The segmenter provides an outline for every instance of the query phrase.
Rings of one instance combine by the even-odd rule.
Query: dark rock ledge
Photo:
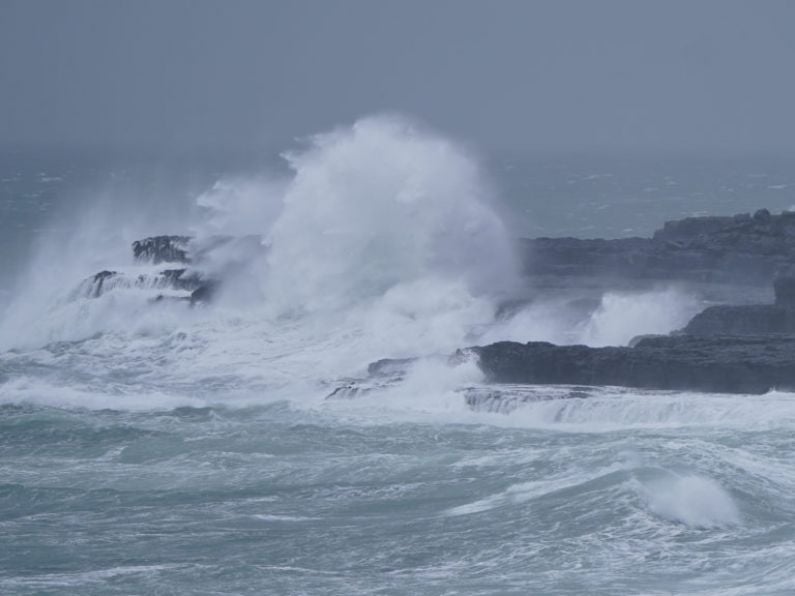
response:
[[[650,239],[604,240],[542,239],[527,242],[528,253],[526,263],[530,274],[541,272],[570,280],[585,274],[611,278],[638,279],[647,276],[672,280],[695,279],[750,284],[763,289],[773,282],[776,300],[769,304],[718,304],[705,309],[680,330],[665,336],[638,337],[627,347],[591,347],[580,345],[555,345],[543,342],[502,342],[460,350],[449,358],[453,361],[475,354],[489,384],[609,386],[663,390],[759,394],[775,389],[795,391],[795,276],[791,275],[795,260],[795,212],[773,215],[762,209],[753,215],[690,219],[668,223]],[[370,379],[399,375],[394,371],[407,368],[407,361],[380,360],[369,367]]]
[[[154,264],[167,263],[189,263],[188,246],[191,238],[187,236],[169,235],[162,235],[145,238],[132,243],[132,247],[133,255],[136,261],[146,262],[150,262]]]
[[[542,342],[517,343],[502,342],[466,350],[477,355],[488,382],[530,384],[607,385],[666,390],[687,390],[707,392],[762,394],[772,389],[795,390],[795,336],[766,337],[762,336],[730,337],[721,336],[703,337],[681,335],[643,338],[633,347],[615,347],[593,348],[585,346],[559,346]]]
[[[489,382],[502,383],[589,385],[612,385],[650,389],[759,394],[774,389],[795,390],[795,278],[783,277],[775,281],[775,304],[723,305],[709,307],[694,317],[684,329],[667,336],[639,337],[628,347],[593,348],[581,345],[559,346],[542,342],[519,343],[502,342],[458,352],[457,358],[468,352],[476,354]]]
[[[112,270],[103,270],[83,281],[74,292],[74,297],[97,298],[111,291],[139,288],[145,288],[164,291],[178,291],[180,295],[157,294],[153,302],[172,301],[184,302],[193,305],[208,302],[212,299],[219,285],[219,281],[202,273],[200,269],[192,266],[201,262],[201,251],[197,260],[192,254],[192,238],[187,236],[163,235],[145,238],[132,243],[132,254],[135,262],[164,266],[154,273],[128,275]],[[233,239],[224,237],[212,239],[210,247],[214,248]]]
[[[576,288],[577,280],[589,276],[607,280],[602,288],[616,287],[623,280],[655,280],[716,283],[766,289],[775,281],[775,302],[770,304],[731,304],[732,300],[712,306],[695,316],[685,328],[670,335],[636,338],[629,347],[590,348],[586,346],[504,342],[460,350],[449,358],[455,360],[475,354],[489,382],[496,384],[608,385],[650,389],[759,394],[775,388],[795,391],[795,211],[774,215],[762,208],[755,213],[723,217],[697,217],[667,223],[651,237],[610,240],[584,240],[568,238],[542,238],[522,241],[525,270],[529,277],[558,278],[565,287]],[[135,242],[132,247],[135,261],[165,265],[154,278],[123,279],[116,271],[103,271],[83,282],[84,297],[95,297],[114,289],[139,285],[183,291],[191,304],[211,300],[222,280],[200,274],[204,261],[228,243],[248,240],[223,237],[210,239],[199,246],[187,236],[156,236]],[[371,365],[369,372],[372,387],[399,377],[410,361],[383,360]],[[336,397],[350,396],[372,388],[353,381],[332,394]],[[255,251],[261,249],[261,238],[252,238],[250,243]]]
[[[748,213],[731,216],[694,217],[668,222],[650,238],[599,239],[553,238],[522,239],[519,243],[526,274],[533,276],[579,277],[592,276],[645,279],[726,282],[742,284],[769,283],[777,276],[787,272],[795,263],[795,212],[786,211],[775,215],[762,208],[752,215]]]
[[[530,276],[542,275],[571,280],[583,276],[597,276],[603,279],[645,279],[728,283],[763,288],[773,282],[776,302],[769,304],[717,304],[697,314],[683,329],[669,335],[636,338],[629,347],[594,348],[578,345],[561,346],[540,342],[521,343],[503,342],[460,350],[452,359],[475,353],[489,382],[500,384],[607,385],[649,389],[761,394],[774,389],[795,391],[795,212],[786,212],[775,215],[762,208],[754,213],[723,217],[697,217],[667,223],[651,237],[610,240],[583,240],[567,238],[544,238],[523,241],[525,269]],[[377,372],[387,367],[384,362],[374,365]]]

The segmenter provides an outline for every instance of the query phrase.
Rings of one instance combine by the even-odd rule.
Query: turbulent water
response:
[[[494,187],[510,188],[510,180],[490,181],[474,157],[455,143],[402,119],[378,117],[316,136],[285,157],[288,172],[191,180],[200,190],[188,206],[184,183],[167,206],[130,186],[108,185],[100,201],[75,200],[66,208],[51,207],[53,176],[36,172],[36,195],[18,193],[25,174],[5,173],[3,226],[16,248],[3,266],[21,271],[13,285],[4,277],[0,341],[0,592],[11,594],[556,594],[789,594],[795,592],[795,434],[795,395],[729,396],[595,388],[484,386],[476,361],[432,358],[462,347],[501,339],[579,341],[595,345],[624,344],[635,334],[676,329],[700,306],[695,298],[670,288],[632,294],[608,293],[588,319],[571,323],[554,303],[537,304],[508,318],[498,316],[501,302],[529,290],[519,274],[511,238],[528,210],[498,202]],[[143,235],[174,232],[208,240],[221,233],[256,238],[214,253],[204,267],[225,282],[210,306],[150,300],[163,289],[144,285],[116,288],[95,299],[80,291],[82,281],[103,268],[146,275],[154,266],[133,262],[128,244]],[[372,360],[426,355],[401,380],[329,400],[333,390],[363,376]],[[784,203],[789,182],[753,171],[749,180]],[[40,226],[29,251],[21,240]],[[52,212],[50,219],[34,218],[36,211]]]

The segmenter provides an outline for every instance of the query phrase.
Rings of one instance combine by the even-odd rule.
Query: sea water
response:
[[[561,387],[505,387],[506,395],[533,395],[508,410],[467,407],[464,392],[484,386],[476,361],[435,359],[465,346],[503,339],[569,339],[595,345],[623,345],[633,334],[674,330],[700,307],[695,298],[669,288],[634,294],[608,293],[589,321],[568,329],[552,305],[521,311],[508,321],[497,317],[500,301],[526,289],[511,240],[518,235],[620,236],[649,233],[668,217],[791,206],[795,183],[780,162],[644,163],[570,160],[497,163],[403,118],[373,117],[316,136],[285,153],[283,166],[236,171],[205,165],[186,176],[158,168],[125,170],[118,164],[17,155],[4,156],[0,213],[3,282],[0,289],[0,593],[15,594],[788,594],[795,592],[795,395],[778,392],[756,397],[594,388],[572,397]],[[213,305],[151,302],[157,289],[134,288],[90,298],[74,293],[84,279],[103,269],[141,272],[152,267],[132,261],[130,241],[158,233],[186,233],[200,239],[226,234],[258,238],[255,254],[216,254],[207,267],[225,282]],[[326,397],[377,359],[426,356],[398,382],[344,400]]]

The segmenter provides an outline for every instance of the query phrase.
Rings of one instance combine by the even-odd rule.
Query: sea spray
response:
[[[641,485],[639,492],[646,501],[651,511],[662,518],[684,524],[690,527],[704,529],[730,526],[740,524],[741,517],[736,504],[729,493],[713,479],[690,473],[686,474],[667,473]]]
[[[511,240],[494,207],[495,198],[475,158],[457,144],[402,117],[377,115],[308,139],[300,149],[285,155],[291,174],[224,178],[198,197],[196,208],[175,224],[194,233],[193,251],[222,237],[246,235],[253,239],[208,252],[193,266],[222,279],[222,288],[213,304],[200,308],[158,298],[161,288],[119,283],[97,298],[74,291],[98,270],[128,271],[133,277],[140,266],[129,255],[130,229],[146,236],[147,225],[126,226],[114,239],[108,211],[90,210],[79,220],[92,225],[77,241],[48,243],[32,267],[31,282],[21,288],[0,331],[3,347],[40,346],[54,342],[83,341],[84,366],[96,368],[98,354],[108,367],[108,342],[134,346],[145,336],[149,360],[168,365],[157,372],[161,381],[178,383],[202,370],[207,376],[241,374],[278,395],[299,383],[323,383],[344,375],[361,374],[368,363],[379,358],[448,353],[476,341],[493,321],[500,297],[517,283],[518,269]],[[174,351],[176,336],[189,338],[190,351]],[[149,229],[163,231],[168,222],[152,221]],[[151,374],[159,365],[143,367]]]
[[[477,363],[466,359],[452,370],[445,355],[458,346],[514,335],[521,341],[568,330],[574,342],[583,331],[582,320],[600,322],[591,340],[617,342],[648,329],[646,318],[672,298],[662,292],[591,299],[580,320],[539,301],[510,317],[494,294],[511,275],[490,277],[492,264],[434,257],[446,250],[403,250],[402,237],[390,237],[384,246],[361,241],[363,230],[346,239],[329,234],[316,244],[301,236],[300,218],[279,220],[302,175],[328,170],[307,156],[339,157],[336,148],[371,136],[340,128],[324,144],[310,139],[290,176],[228,177],[202,195],[192,219],[158,216],[137,229],[122,200],[111,218],[76,214],[77,222],[59,224],[70,243],[53,243],[30,271],[41,283],[17,291],[15,316],[5,321],[0,340],[18,349],[0,352],[3,535],[14,548],[0,549],[0,593],[258,592],[367,594],[397,590],[412,594],[477,593],[623,593],[788,594],[795,592],[792,439],[795,422],[794,395],[729,396],[592,387],[482,385]],[[131,276],[158,272],[130,261],[129,242],[144,235],[192,232],[203,249],[227,234],[251,237],[213,253],[201,266],[223,277],[225,292],[206,306],[151,300],[158,287],[115,287],[95,298],[73,295],[83,279],[109,267]],[[397,385],[370,378],[372,391],[352,399],[325,399],[348,375],[363,374],[367,363],[381,356],[441,354],[418,362]],[[363,172],[352,166],[333,179],[347,216],[329,221],[392,233],[344,187]],[[393,129],[383,147],[441,142],[438,136],[376,118],[362,128]],[[438,237],[431,213],[447,214],[442,203],[422,206],[417,241],[423,246],[465,246]],[[470,390],[506,394],[515,405],[498,413],[464,401]],[[309,277],[277,258],[276,243],[293,241]],[[354,274],[355,282],[312,270],[314,259]],[[390,225],[411,222],[402,203],[388,212]],[[317,198],[295,198],[308,213],[330,187],[319,184]],[[385,269],[367,269],[369,250],[392,248],[378,256]],[[493,220],[487,188],[476,204]],[[372,182],[380,197],[401,186]],[[643,302],[634,315],[625,306],[635,298]],[[383,150],[384,164],[399,161]]]
[[[485,344],[504,340],[521,342],[534,341],[545,341],[562,345],[581,344],[595,347],[606,346],[626,346],[636,336],[650,334],[666,334],[681,328],[704,306],[692,292],[676,286],[661,286],[648,290],[626,291],[606,291],[596,299],[580,301],[562,298],[542,298],[536,299],[490,326],[480,339]]]
[[[270,299],[307,309],[334,308],[381,296],[396,285],[424,279],[464,281],[473,293],[494,295],[515,281],[516,265],[508,233],[489,203],[494,199],[476,162],[464,150],[448,140],[418,128],[409,121],[395,116],[362,119],[350,127],[314,137],[306,150],[286,156],[295,174],[284,195],[284,208],[270,233],[267,286]]]

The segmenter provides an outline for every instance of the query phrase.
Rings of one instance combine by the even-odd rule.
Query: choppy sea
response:
[[[419,361],[401,381],[352,398],[326,399],[336,386],[365,375],[368,363],[386,357],[430,356],[497,339],[572,338],[595,345],[622,343],[636,333],[671,331],[699,306],[669,289],[638,295],[607,295],[591,320],[553,323],[555,308],[498,320],[498,303],[520,286],[511,238],[521,235],[625,236],[650,234],[663,220],[691,215],[788,208],[795,203],[795,162],[773,158],[680,159],[556,158],[479,160],[453,142],[404,121],[376,117],[318,136],[289,153],[280,167],[110,159],[84,155],[4,154],[0,163],[0,594],[794,594],[795,579],[795,395],[777,392],[755,397],[595,388],[574,397],[558,387],[503,387],[505,394],[533,395],[508,412],[469,408],[463,395],[484,385],[476,362]],[[152,300],[156,289],[137,286],[89,298],[74,291],[86,277],[105,269],[144,274],[154,266],[133,262],[130,241],[160,233],[185,233],[197,237],[256,235],[263,249],[253,255],[221,254],[208,266],[225,279],[221,295],[209,306]]]

